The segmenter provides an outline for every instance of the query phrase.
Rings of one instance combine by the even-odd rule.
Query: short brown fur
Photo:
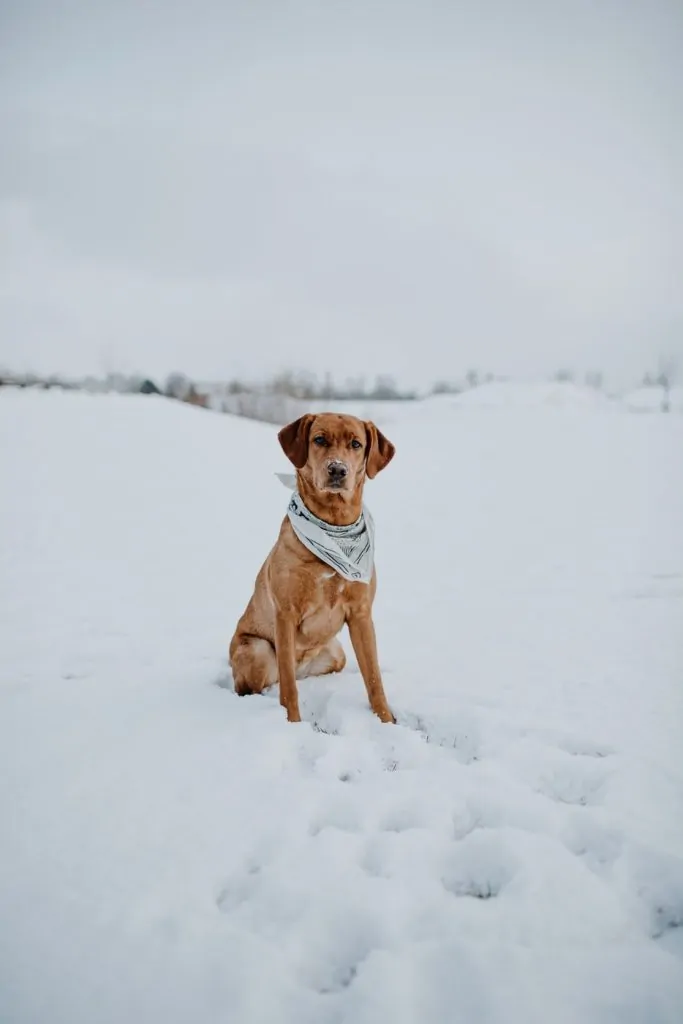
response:
[[[299,540],[286,516],[277,540],[257,576],[253,594],[230,643],[230,662],[237,694],[257,693],[279,681],[280,699],[290,722],[300,722],[297,679],[341,671],[347,658],[336,636],[347,623],[372,710],[384,723],[395,721],[386,699],[378,661],[372,611],[377,583],[375,569],[370,584],[347,581],[315,556]],[[282,429],[278,436],[283,450],[296,469],[299,494],[309,510],[319,518],[333,525],[349,525],[357,520],[361,512],[365,478],[374,478],[392,459],[396,449],[373,423],[342,414],[307,414]],[[330,476],[344,467],[343,479]]]

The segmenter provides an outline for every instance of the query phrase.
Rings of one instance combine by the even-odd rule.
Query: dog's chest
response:
[[[344,579],[331,570],[318,573],[314,589],[304,607],[299,631],[308,639],[325,639],[336,635],[341,629],[345,622],[346,586]]]

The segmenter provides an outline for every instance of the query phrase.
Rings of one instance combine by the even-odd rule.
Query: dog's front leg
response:
[[[385,723],[395,723],[395,719],[388,705],[383,686],[377,653],[376,636],[370,607],[364,605],[349,613],[347,620],[352,643],[366,688],[370,705],[374,713]]]
[[[301,722],[298,700],[298,692],[296,679],[295,638],[295,624],[290,615],[279,609],[276,611],[275,628],[275,644],[279,683],[280,703],[286,710],[288,722]]]

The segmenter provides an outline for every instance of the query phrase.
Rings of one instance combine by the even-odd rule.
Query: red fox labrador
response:
[[[376,589],[376,573],[374,567],[374,527],[369,512],[363,508],[363,490],[366,477],[373,479],[395,455],[394,445],[372,424],[344,414],[307,414],[282,429],[278,435],[283,450],[296,469],[297,484],[277,540],[256,578],[254,592],[238,624],[230,645],[230,662],[237,695],[257,693],[279,681],[280,700],[290,722],[300,722],[297,679],[341,671],[347,659],[337,636],[346,622],[372,709],[383,723],[396,721],[386,701],[378,660],[372,610]]]

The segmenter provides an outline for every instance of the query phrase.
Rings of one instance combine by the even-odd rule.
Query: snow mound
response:
[[[455,395],[433,397],[428,402],[435,407],[442,406],[448,408],[536,408],[593,409],[608,410],[612,408],[614,403],[604,393],[592,388],[584,387],[568,382],[532,382],[494,381]]]
[[[6,499],[0,505],[0,800],[3,821],[0,884],[0,1020],[5,1024],[188,1024],[314,1024],[443,1023],[677,1024],[683,1002],[683,775],[681,764],[680,622],[683,603],[681,417],[585,416],[506,406],[498,416],[468,415],[466,429],[435,430],[432,420],[395,410],[396,459],[366,492],[376,522],[379,587],[375,618],[387,693],[399,724],[385,727],[372,716],[354,658],[342,675],[300,683],[302,725],[287,724],[275,693],[238,699],[225,664],[228,640],[284,515],[287,496],[274,473],[289,470],[271,427],[153,398],[2,391],[0,395],[0,474]]]
[[[662,387],[642,387],[627,394],[623,399],[623,403],[628,410],[635,412],[661,412],[664,396]],[[683,413],[683,386],[670,388],[669,399],[670,412]]]

